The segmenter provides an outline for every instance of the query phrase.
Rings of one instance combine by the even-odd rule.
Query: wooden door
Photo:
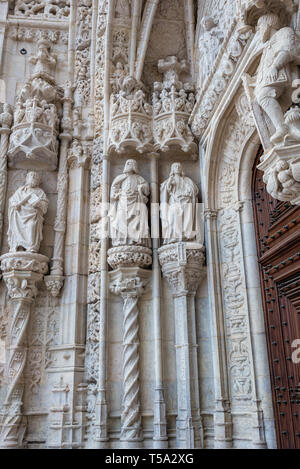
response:
[[[293,345],[294,339],[300,339],[300,207],[275,200],[267,193],[262,172],[255,169],[263,150],[259,151],[253,170],[253,205],[256,230],[258,257],[263,300],[273,399],[276,427],[278,448],[300,448],[300,364],[295,363],[293,353],[297,355],[297,350]]]

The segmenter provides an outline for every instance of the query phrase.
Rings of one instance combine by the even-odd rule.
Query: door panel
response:
[[[253,206],[256,229],[257,247],[265,320],[274,410],[275,416],[278,448],[300,448],[300,364],[294,363],[291,354],[296,350],[292,346],[294,339],[300,339],[300,219],[300,207],[291,205],[290,203],[277,201],[268,194],[263,179],[263,173],[256,168],[263,150],[259,151],[253,170]]]

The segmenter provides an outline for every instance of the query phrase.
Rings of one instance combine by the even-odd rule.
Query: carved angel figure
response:
[[[162,236],[164,239],[164,243],[169,243],[183,241],[191,241],[195,240],[198,229],[198,223],[196,211],[198,188],[192,180],[184,175],[181,163],[173,163],[169,178],[161,184],[161,204],[160,208],[162,225]]]
[[[23,250],[33,252],[38,252],[43,235],[42,234],[44,216],[48,208],[48,200],[43,190],[38,187],[40,183],[40,179],[37,172],[28,172],[25,185],[20,187],[9,199],[8,217],[9,221],[8,240],[10,251],[14,251]]]
[[[123,174],[116,177],[113,182],[111,188],[111,199],[110,222],[111,237],[113,246],[128,245],[139,245],[150,246],[150,239],[148,223],[148,212],[146,204],[148,200],[149,190],[149,185],[142,176],[138,175],[137,162],[131,159],[126,162],[124,169]]]

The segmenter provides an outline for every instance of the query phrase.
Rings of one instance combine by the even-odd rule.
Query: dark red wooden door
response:
[[[266,192],[266,186],[263,181],[263,173],[255,169],[263,151],[259,151],[253,170],[253,205],[256,228],[258,256],[262,290],[272,389],[278,448],[300,448],[300,364],[296,363],[297,351],[295,340],[300,338],[300,206],[293,206],[287,202],[281,202],[274,199]]]

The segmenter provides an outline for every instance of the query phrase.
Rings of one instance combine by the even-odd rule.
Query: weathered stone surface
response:
[[[144,2],[125,0],[31,1],[1,2],[0,60],[2,73],[0,84],[0,226],[1,257],[0,312],[0,446],[4,448],[247,448],[276,447],[269,377],[251,201],[251,174],[259,143],[265,150],[260,164],[269,193],[277,199],[300,204],[299,147],[299,82],[297,77],[299,20],[292,3],[279,0],[153,0]],[[38,172],[40,180],[33,188],[24,182]],[[20,197],[20,206],[14,199],[25,191],[30,197]]]

